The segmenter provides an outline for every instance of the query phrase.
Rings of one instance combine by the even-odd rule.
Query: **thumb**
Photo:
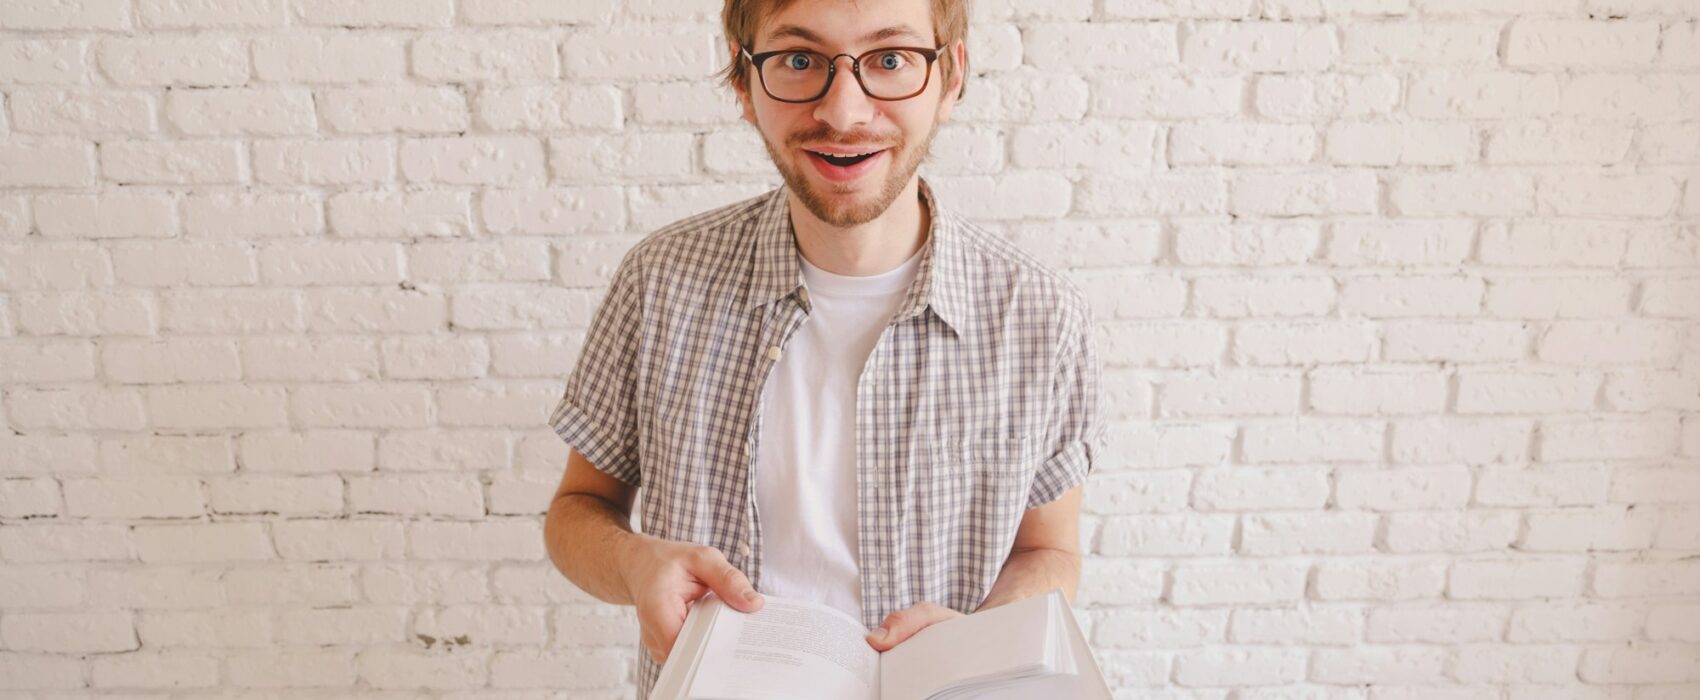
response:
[[[700,567],[692,572],[709,587],[720,598],[735,609],[747,613],[756,612],[762,607],[763,599],[743,573],[728,562],[719,550],[709,547],[708,553],[700,562]]]
[[[927,626],[962,615],[951,609],[923,602],[907,609],[891,613],[881,624],[865,636],[866,641],[877,651],[883,652],[892,648],[911,637]]]

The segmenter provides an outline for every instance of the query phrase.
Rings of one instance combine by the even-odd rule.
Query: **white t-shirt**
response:
[[[798,256],[811,309],[805,322],[791,335],[765,386],[755,478],[763,554],[762,591],[772,595],[812,600],[834,607],[857,619],[862,617],[857,537],[856,410],[857,384],[866,361],[914,279],[921,256],[919,252],[895,269],[872,276],[852,277],[828,273]]]

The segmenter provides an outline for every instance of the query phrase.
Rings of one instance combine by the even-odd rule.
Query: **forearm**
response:
[[[608,500],[587,494],[569,494],[554,501],[546,516],[545,529],[545,543],[551,562],[573,583],[594,597],[605,602],[624,605],[634,604],[623,574],[624,553],[627,547],[643,535],[632,532],[630,525],[630,516]]]
[[[1036,548],[1027,550],[1016,550],[1008,557],[988,595],[976,611],[995,607],[1045,593],[1061,587],[1067,600],[1072,604],[1080,578],[1081,558],[1080,553],[1050,548]]]

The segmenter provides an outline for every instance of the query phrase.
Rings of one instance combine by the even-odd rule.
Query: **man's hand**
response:
[[[731,565],[720,551],[712,547],[664,540],[646,535],[637,535],[627,541],[619,557],[621,574],[637,610],[642,643],[657,664],[664,664],[684,624],[690,606],[711,590],[733,608],[746,613],[759,611],[764,602],[743,573]]]
[[[865,638],[876,651],[883,652],[889,650],[928,626],[945,620],[964,616],[960,612],[927,601],[923,601],[903,610],[897,611],[888,615],[878,628],[869,633]]]

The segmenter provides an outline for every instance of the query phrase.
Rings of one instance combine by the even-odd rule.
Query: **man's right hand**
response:
[[[711,591],[740,612],[756,612],[762,607],[763,601],[744,574],[730,564],[721,552],[713,547],[665,540],[642,534],[636,534],[628,539],[621,557],[621,572],[637,611],[643,645],[657,664],[664,664],[683,626],[691,604]]]

